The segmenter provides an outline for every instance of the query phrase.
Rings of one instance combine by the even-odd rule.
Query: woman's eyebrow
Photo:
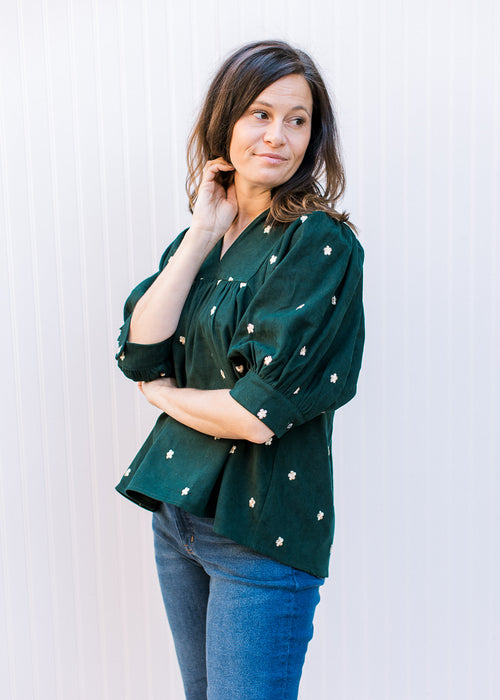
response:
[[[308,109],[301,105],[297,105],[293,107],[292,107],[290,111],[302,110],[306,112],[310,118],[310,116],[311,116],[308,110]],[[269,108],[273,108],[273,105],[264,101],[261,100],[257,100],[251,104],[255,105],[259,104]]]

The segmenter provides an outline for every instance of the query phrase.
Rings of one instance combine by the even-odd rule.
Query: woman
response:
[[[155,551],[160,582],[188,700],[271,700],[296,697],[320,586],[326,576],[334,525],[332,464],[330,450],[334,411],[355,395],[364,338],[362,299],[362,248],[335,205],[344,188],[335,122],[327,91],[310,57],[282,42],[268,41],[246,45],[229,57],[214,79],[190,139],[188,188],[192,214],[191,226],[174,240],[161,259],[160,272],[141,283],[127,299],[117,358],[121,369],[163,413],[117,488],[122,494],[153,512]]]

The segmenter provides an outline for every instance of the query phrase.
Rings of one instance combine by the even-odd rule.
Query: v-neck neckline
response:
[[[217,247],[217,253],[218,265],[222,264],[227,255],[247,232],[255,225],[259,223],[263,216],[267,216],[269,209],[268,208],[255,217],[241,232],[237,237],[226,250],[222,256],[221,255],[223,243],[223,236],[219,241]]]

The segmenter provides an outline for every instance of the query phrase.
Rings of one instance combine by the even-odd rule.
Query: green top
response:
[[[118,485],[116,490],[144,508],[155,510],[163,500],[196,515],[214,518],[215,532],[281,562],[320,577],[327,576],[334,526],[332,459],[330,450],[334,411],[355,396],[364,340],[364,320],[362,302],[362,277],[363,249],[350,228],[320,211],[301,217],[285,228],[265,226],[267,212],[262,213],[240,235],[220,260],[222,241],[217,244],[204,261],[187,297],[175,335],[157,344],[141,345],[127,342],[130,317],[136,302],[154,281],[156,274],[139,284],[127,299],[117,357],[121,369],[129,379],[149,381],[162,376],[174,376],[179,386],[209,389],[229,388],[234,399],[261,420],[276,434],[265,445],[242,440],[218,439],[193,430],[163,413]],[[184,231],[166,250],[160,262],[160,271],[180,244]]]

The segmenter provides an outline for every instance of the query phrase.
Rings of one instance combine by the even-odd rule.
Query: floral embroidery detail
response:
[[[306,221],[308,217],[307,215],[304,215],[300,217],[302,222],[305,222]]]
[[[181,494],[182,496],[186,496],[190,492],[190,488],[188,487],[186,487],[182,489]]]
[[[306,304],[303,304],[299,305],[297,308],[296,306],[296,310],[298,310],[302,309],[305,305]]]
[[[237,365],[239,366],[235,366],[236,371],[239,373],[243,373],[244,369],[244,366],[242,365]]]
[[[277,257],[274,255],[273,254],[269,260],[270,264],[274,264],[277,260]]]
[[[306,346],[304,346],[300,349],[300,353],[298,353],[302,356],[305,356],[307,351],[307,350]]]
[[[276,540],[276,547],[279,547],[283,545],[284,541],[285,540],[281,537],[278,537]]]
[[[247,326],[247,331],[249,334],[254,332],[254,324],[250,323]]]
[[[323,248],[323,252],[325,256],[330,256],[332,251],[332,248],[328,245]]]
[[[273,438],[275,436],[273,436],[263,444],[267,445],[265,446],[270,446],[272,444]]]
[[[234,281],[234,279],[231,275],[229,278],[228,276],[228,281]]]
[[[264,358],[264,365],[269,365],[272,361],[273,357],[269,355]]]
[[[172,459],[173,455],[175,454],[173,450],[171,448],[166,454],[166,459]]]
[[[226,376],[223,370],[221,369],[220,368],[220,373],[223,379],[226,379]]]
[[[184,336],[179,336],[179,342],[183,345],[185,345],[186,340]]]
[[[292,470],[288,474],[288,478],[290,481],[295,480],[296,476],[296,472]]]
[[[265,227],[263,231],[264,231],[265,235],[266,234],[270,233],[271,229],[271,226],[269,225]]]
[[[255,499],[252,496],[249,501],[249,506],[250,508],[254,508],[256,503]]]
[[[267,410],[262,408],[258,411],[257,416],[260,420],[261,419],[265,418],[267,415]]]
[[[221,438],[214,436],[214,440],[218,440]]]
[[[336,383],[338,379],[338,377],[336,373],[335,373],[330,376],[330,382],[332,383]]]
[[[287,430],[289,430],[293,427],[293,423],[289,423],[286,427]]]
[[[122,352],[119,357],[120,361],[123,361],[125,358],[125,354],[126,353]]]
[[[234,454],[236,450],[237,445],[233,445],[230,450],[229,453],[230,454]]]
[[[210,315],[213,315],[215,313],[216,307],[215,305],[211,308]]]
[[[337,302],[336,297],[337,296],[333,296],[331,300],[332,305],[336,305]]]
[[[331,455],[331,451],[330,446],[328,446],[327,451],[327,452],[329,456]]]
[[[161,372],[160,375],[160,377],[165,377],[166,375],[166,373],[165,372]]]
[[[128,477],[130,474],[131,473],[131,469],[129,467],[124,474],[124,477]]]
[[[241,287],[239,288],[244,288],[247,284],[246,282],[241,282],[239,286]]]
[[[317,520],[319,521],[323,519],[324,518],[324,514],[323,511],[320,510],[317,515]]]
[[[217,281],[217,287],[221,282],[223,280],[219,279]]]
[[[300,387],[297,387],[293,393],[295,395],[299,393],[300,389]]]

